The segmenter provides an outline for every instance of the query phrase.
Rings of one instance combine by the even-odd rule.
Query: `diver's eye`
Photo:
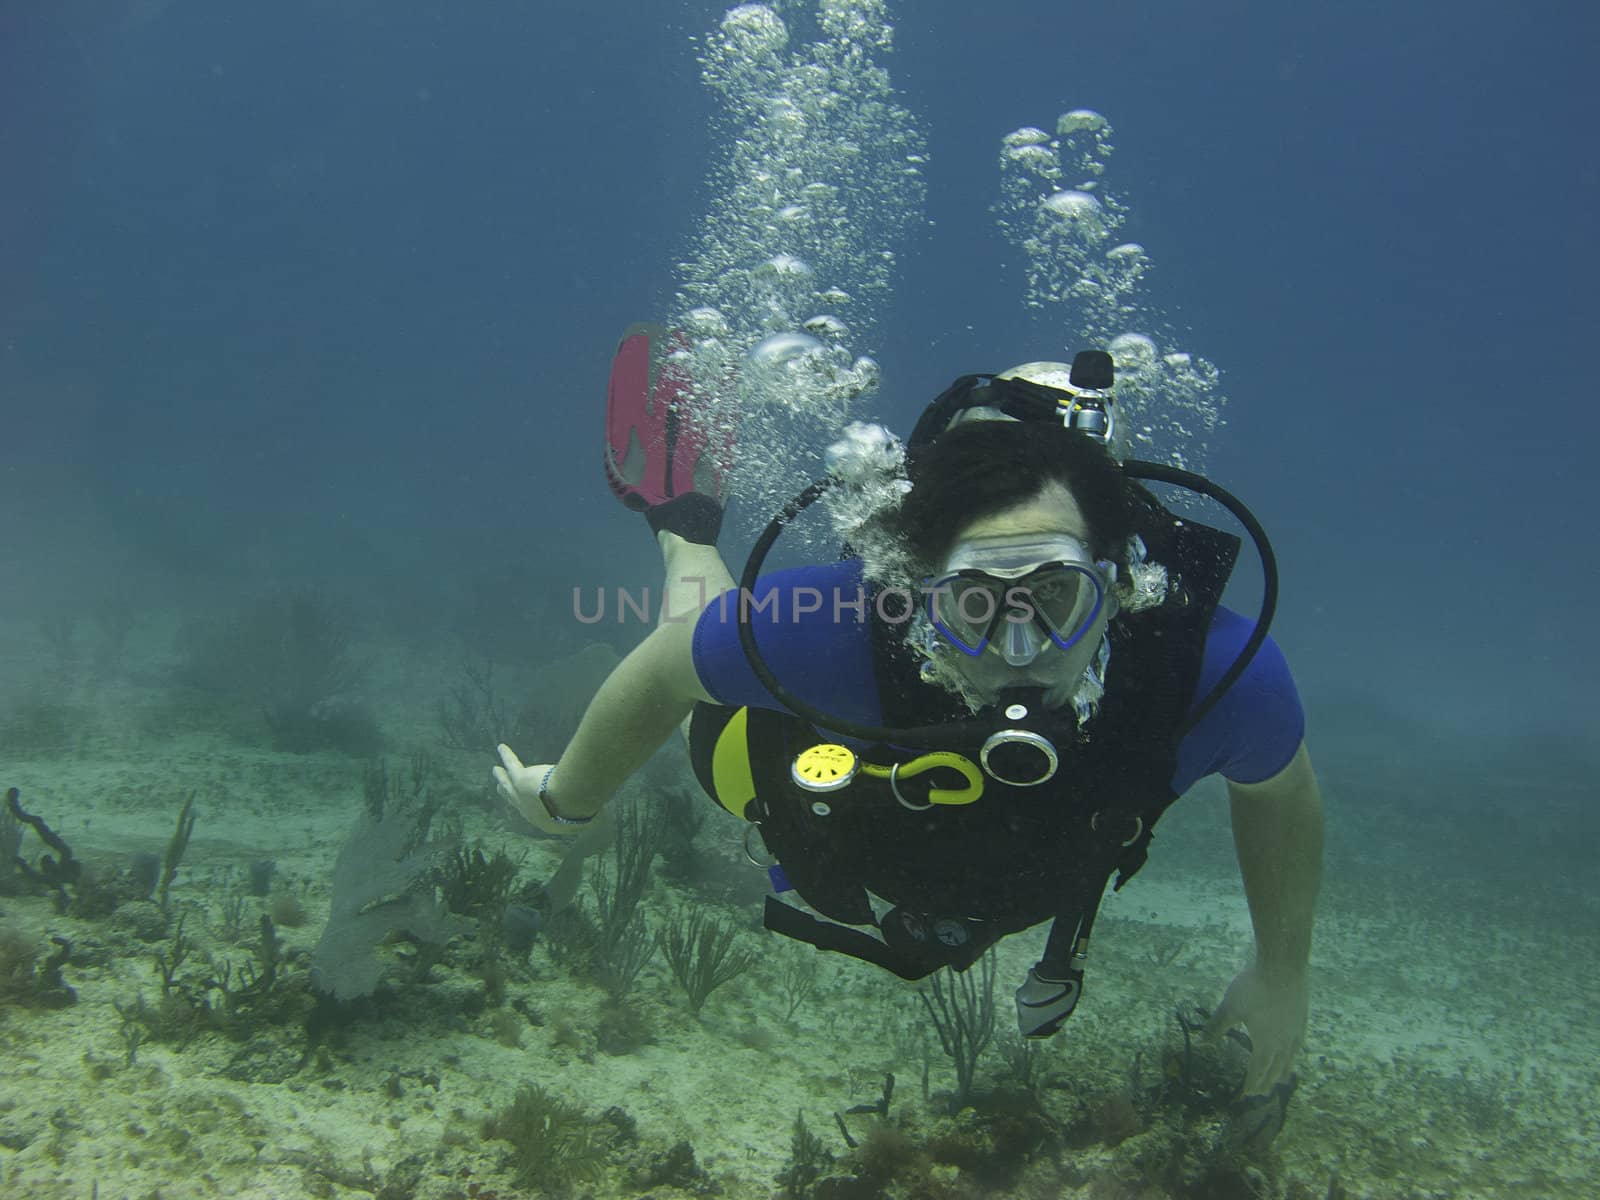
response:
[[[1036,585],[1029,590],[1036,603],[1040,605],[1047,605],[1066,598],[1069,590],[1066,584],[1059,578],[1046,580]]]
[[[1037,581],[1031,589],[1034,606],[1051,619],[1064,619],[1070,617],[1079,599],[1082,581],[1079,576],[1062,572],[1050,575]]]

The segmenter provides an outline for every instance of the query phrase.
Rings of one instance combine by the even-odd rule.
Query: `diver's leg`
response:
[[[663,601],[657,624],[669,621],[695,621],[707,604],[735,585],[729,569],[715,546],[690,542],[675,534],[663,530],[656,536],[663,555],[664,573]]]
[[[657,622],[696,620],[707,604],[736,585],[716,546],[691,542],[675,534],[663,530],[656,536],[663,555],[664,571],[663,601]],[[690,719],[686,719],[679,727],[686,744],[689,738]]]

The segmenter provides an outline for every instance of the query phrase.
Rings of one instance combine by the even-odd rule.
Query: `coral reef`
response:
[[[429,829],[434,811],[426,802],[396,803],[383,786],[377,802],[369,802],[335,861],[332,900],[328,919],[312,956],[312,978],[316,988],[343,1002],[371,995],[382,979],[386,965],[377,952],[380,944],[398,932],[437,948],[467,927],[443,911],[433,893],[440,866],[455,847],[447,840],[430,839]]]
[[[511,1144],[510,1159],[519,1184],[553,1191],[598,1179],[607,1160],[607,1138],[593,1116],[580,1107],[561,1100],[537,1085],[521,1087],[510,1106],[484,1121],[483,1136]]]
[[[711,992],[751,968],[756,959],[754,951],[736,947],[737,933],[731,926],[699,909],[693,909],[686,916],[680,915],[668,921],[660,936],[662,950],[675,978],[687,996],[691,1013],[698,1016]]]

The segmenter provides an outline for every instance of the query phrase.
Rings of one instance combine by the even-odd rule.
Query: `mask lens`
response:
[[[1101,599],[1101,587],[1098,580],[1086,569],[1069,565],[1052,564],[1036,572],[1023,581],[1032,607],[1048,628],[1054,641],[1065,648],[1075,643],[1098,613]]]
[[[938,630],[970,654],[981,653],[1002,610],[1003,589],[994,582],[986,579],[958,576],[941,582],[934,590],[931,604],[933,620]]]

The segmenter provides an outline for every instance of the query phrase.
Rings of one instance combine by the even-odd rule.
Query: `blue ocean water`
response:
[[[365,4],[201,5],[8,5],[0,17],[2,445],[11,606],[150,570],[224,581],[251,555],[290,575],[404,576],[418,596],[439,576],[549,539],[648,551],[611,506],[594,465],[603,374],[618,330],[666,307],[676,263],[708,202],[702,182],[713,151],[691,38],[715,26],[718,5],[617,4],[603,21],[576,2],[433,7]],[[900,429],[954,375],[1062,353],[1062,330],[1021,310],[1017,264],[993,227],[998,137],[1076,106],[1104,111],[1118,130],[1114,183],[1156,265],[1148,288],[1194,350],[1220,365],[1229,406],[1210,469],[1254,505],[1275,534],[1287,584],[1280,628],[1305,676],[1474,722],[1592,727],[1597,640],[1587,609],[1597,578],[1586,535],[1597,419],[1586,386],[1597,175],[1583,133],[1595,94],[1581,67],[1595,18],[1577,6],[1543,6],[1511,22],[1499,5],[1059,5],[1002,0],[994,5],[924,4],[898,14],[892,79],[930,144],[927,211],[882,330],[883,391],[867,406]]]

